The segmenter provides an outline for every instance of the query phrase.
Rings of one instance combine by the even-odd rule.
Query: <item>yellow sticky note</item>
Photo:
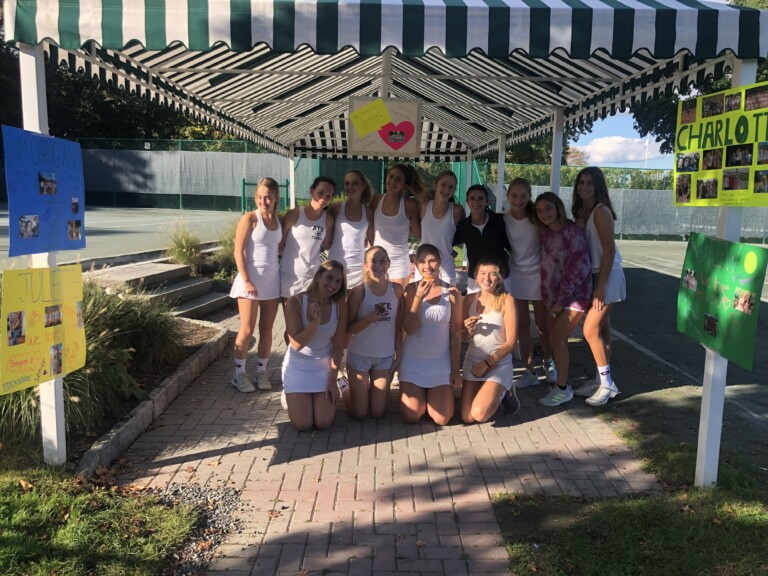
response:
[[[363,138],[369,134],[378,130],[385,125],[391,122],[391,115],[383,99],[379,98],[350,113],[350,120],[354,128],[357,133],[358,137]]]

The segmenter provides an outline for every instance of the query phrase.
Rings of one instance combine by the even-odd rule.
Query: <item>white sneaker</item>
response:
[[[349,387],[349,383],[347,377],[339,373],[339,377],[337,379],[337,386],[339,389],[341,397],[348,391]]]
[[[548,359],[543,361],[543,366],[547,383],[552,384],[557,384],[557,371],[555,367],[554,359]]]
[[[569,384],[566,389],[562,389],[556,386],[551,389],[549,393],[537,402],[541,405],[551,407],[556,407],[572,400],[573,398],[573,390]]]
[[[585,397],[589,397],[593,395],[598,389],[599,385],[599,379],[596,378],[591,380],[587,381],[580,387],[574,391],[574,396]]]
[[[269,379],[269,374],[265,371],[259,371],[256,375],[256,380],[258,389],[267,391],[272,389],[272,385]]]
[[[286,395],[285,391],[283,390],[281,394],[280,401],[282,409],[287,411],[288,407]]]
[[[256,389],[250,379],[245,372],[240,374],[241,375],[234,376],[230,382],[232,386],[241,392],[246,393],[254,392]]]
[[[529,370],[525,370],[521,377],[515,381],[515,385],[518,389],[522,389],[541,384],[536,374]]]
[[[593,406],[601,406],[607,403],[611,399],[618,395],[620,392],[615,385],[612,387],[604,386],[600,386],[595,393],[585,400],[587,404]]]

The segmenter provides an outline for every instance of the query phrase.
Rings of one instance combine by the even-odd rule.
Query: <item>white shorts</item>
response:
[[[433,388],[438,386],[451,384],[451,362],[449,357],[433,359],[419,359],[404,355],[398,370],[398,377],[400,381],[408,382],[423,388]]]
[[[606,305],[624,301],[626,298],[626,283],[622,268],[613,268],[610,273],[605,288],[605,298],[604,302]],[[593,281],[593,287],[596,285],[599,274],[593,273],[592,277]]]
[[[542,299],[541,292],[541,276],[538,270],[531,273],[523,273],[512,270],[505,282],[505,290],[516,299],[533,301]]]
[[[297,276],[291,273],[280,272],[280,297],[287,298],[295,295],[307,290],[311,284],[314,276],[307,277]]]
[[[464,361],[462,372],[463,380],[480,382],[491,381],[499,384],[507,390],[511,388],[514,377],[513,365],[511,361],[497,365],[492,369],[488,371],[481,377],[476,377],[472,374],[471,369],[474,364],[478,362],[482,362],[485,356],[479,358],[466,355]]]
[[[285,393],[325,393],[331,368],[331,357],[319,359],[309,358],[295,351],[289,346],[286,351],[282,365],[282,380]]]

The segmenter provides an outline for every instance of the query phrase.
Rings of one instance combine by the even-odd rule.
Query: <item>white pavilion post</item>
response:
[[[706,487],[714,485],[717,480],[728,361],[718,353],[710,349],[706,349],[705,364],[695,474],[695,487]],[[740,242],[743,208],[721,207],[719,213],[717,237],[734,242]],[[751,84],[756,81],[757,60],[735,60],[731,87],[736,87]]]
[[[49,133],[43,47],[20,43],[19,50],[20,82],[21,80],[23,126],[27,131],[48,135]],[[41,428],[44,460],[48,465],[60,466],[66,462],[66,443],[64,410],[63,377],[58,377],[53,380],[39,384],[40,396]],[[56,266],[56,252],[34,254],[28,257],[29,266],[33,268],[52,268]]]
[[[560,196],[560,180],[562,160],[562,147],[564,128],[564,107],[555,107],[553,117],[553,138],[551,152],[551,170],[550,185],[551,191]]]
[[[296,204],[295,191],[295,163],[294,146],[292,143],[289,147],[289,205],[290,209],[295,208]]]
[[[505,134],[500,134],[498,138],[498,171],[495,212],[501,212],[503,207],[503,199],[505,196],[506,191],[505,184],[505,168],[506,146],[506,138]]]

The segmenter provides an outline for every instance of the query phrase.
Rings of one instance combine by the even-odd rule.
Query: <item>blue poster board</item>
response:
[[[63,250],[81,249],[86,246],[84,212],[84,184],[80,144],[11,127],[2,126],[9,213],[9,257]]]

